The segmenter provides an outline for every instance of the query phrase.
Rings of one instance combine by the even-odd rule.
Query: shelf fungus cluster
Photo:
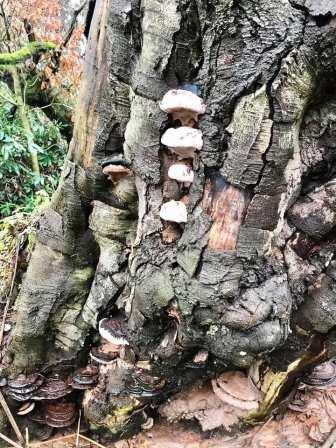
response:
[[[97,367],[90,365],[86,367],[78,370],[72,376],[70,384],[73,389],[82,390],[91,389],[89,388],[95,387],[98,381],[98,376],[99,372]]]
[[[129,380],[126,385],[126,389],[130,396],[135,398],[144,400],[149,399],[153,399],[161,396],[166,383],[165,379],[154,376],[140,369],[135,372]]]
[[[76,418],[76,408],[74,403],[68,402],[61,402],[57,403],[51,403],[47,405],[46,419],[46,423],[50,426],[56,428],[62,428],[70,426],[75,422]]]
[[[188,217],[187,213],[186,200],[180,200],[185,193],[184,189],[188,189],[194,180],[194,173],[193,169],[195,153],[203,148],[202,132],[196,128],[200,115],[204,114],[206,107],[201,98],[192,92],[185,90],[179,89],[177,90],[171,90],[166,93],[160,103],[160,108],[170,116],[174,126],[167,129],[161,138],[161,143],[169,149],[169,166],[167,166],[167,178],[164,183],[164,195],[167,202],[163,203],[160,210],[160,217],[164,222],[182,224],[187,222]],[[178,183],[178,192],[169,184],[173,181]],[[175,240],[167,235],[163,237],[167,243]],[[170,196],[169,191],[175,191]]]
[[[27,376],[23,374],[21,374],[15,378],[8,380],[8,384],[5,390],[7,395],[17,401],[27,401],[31,399],[34,394],[41,386],[44,382],[44,376],[37,374],[32,374]]]
[[[256,389],[250,381],[248,375],[242,371],[228,371],[203,384],[196,383],[185,390],[173,396],[159,407],[159,414],[171,422],[175,422],[181,420],[194,420],[198,421],[201,427],[202,431],[207,431],[222,427],[230,431],[237,427],[243,421],[253,412],[257,410],[261,397],[259,390]],[[203,361],[205,352],[200,357]]]
[[[305,385],[309,387],[309,386],[321,388],[326,387],[332,385],[336,385],[336,361],[327,361],[315,367],[312,372],[304,377],[302,381]]]
[[[125,351],[125,347],[129,345],[128,338],[128,333],[123,321],[118,318],[104,318],[99,322],[98,327],[99,333],[102,339],[101,344],[97,347],[92,347],[90,353],[90,357],[92,361],[98,364],[103,365],[119,364],[123,362]]]
[[[28,416],[31,421],[50,428],[65,428],[73,425],[76,419],[77,411],[78,394],[83,390],[94,388],[98,381],[98,367],[91,365],[76,370],[70,374],[66,372],[62,377],[59,375],[54,375],[50,377],[46,377],[41,374],[37,373],[26,375],[22,373],[15,377],[8,379],[7,383],[2,389],[6,396],[14,402],[19,402],[20,404],[16,409],[16,415],[23,417]]]

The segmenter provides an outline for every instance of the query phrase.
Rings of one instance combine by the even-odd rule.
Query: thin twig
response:
[[[29,430],[27,426],[25,429],[26,443],[25,448],[29,448],[30,447],[29,438]]]
[[[79,411],[79,415],[77,429],[76,439],[76,443],[75,447],[78,448],[79,446],[79,440],[80,432],[81,416],[81,408]]]
[[[43,109],[48,108],[54,105],[60,105],[67,109],[71,110],[75,109],[73,107],[60,102],[53,101],[47,105],[44,106],[31,108],[30,111],[39,110]]]
[[[16,249],[15,260],[14,270],[12,276],[10,291],[9,292],[6,299],[6,303],[3,314],[2,319],[0,330],[0,347],[1,347],[3,340],[4,330],[7,316],[10,304],[10,302],[13,290],[17,271],[18,259],[20,248],[21,240],[24,233],[24,232],[20,234]]]
[[[6,436],[4,434],[0,433],[0,438],[7,442],[8,443],[12,446],[16,448],[23,448],[23,447],[10,439]]]
[[[81,435],[80,434],[80,438],[85,440],[95,445],[99,448],[106,448],[106,447],[91,439],[85,436]]]
[[[12,414],[2,393],[1,391],[0,394],[0,403],[4,410],[18,439],[20,442],[20,443],[24,444],[24,438]]]
[[[8,98],[4,95],[0,93],[0,97],[6,101],[16,106],[17,106],[17,103],[12,99]]]
[[[34,443],[30,445],[30,448],[40,448],[40,447],[45,445],[50,446],[51,442],[53,445],[54,443],[70,441],[71,438],[72,442],[76,436],[76,434],[71,434],[66,436],[62,436],[58,438],[52,439],[45,442]],[[87,437],[80,434],[79,439],[79,441],[83,441],[88,442],[99,448],[106,448],[106,446],[102,445],[95,441]]]

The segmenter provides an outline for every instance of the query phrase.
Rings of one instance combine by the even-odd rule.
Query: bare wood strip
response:
[[[0,403],[4,410],[7,416],[16,435],[19,441],[24,445],[25,443],[24,438],[12,414],[10,410],[2,393],[0,391]]]
[[[8,443],[12,446],[16,448],[23,448],[22,445],[20,445],[13,441],[9,438],[3,434],[1,432],[0,434],[0,438]]]

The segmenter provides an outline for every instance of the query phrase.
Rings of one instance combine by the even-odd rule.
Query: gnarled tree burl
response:
[[[153,401],[158,402],[197,379],[209,377],[228,368],[247,368],[257,356],[267,361],[275,370],[284,371],[292,361],[303,356],[309,346],[316,359],[333,355],[333,332],[336,316],[336,263],[334,256],[336,237],[335,135],[336,9],[333,3],[314,0],[96,0],[91,26],[73,139],[58,189],[49,208],[40,216],[37,243],[16,304],[18,319],[10,351],[13,370],[35,372],[47,367],[51,372],[59,363],[86,364],[90,347],[98,344],[98,321],[113,316],[129,339],[116,364],[100,365],[98,385],[84,394],[84,410],[92,428],[108,428],[115,434],[124,434],[144,419],[138,409]],[[205,144],[193,159],[194,180],[189,188],[166,177],[173,157],[160,143],[162,133],[178,124],[158,107],[163,95],[172,88],[188,89],[202,97],[207,109],[198,122]],[[188,209],[188,223],[167,225],[159,217],[163,202],[182,199]],[[116,183],[104,168],[119,161],[130,172]]]

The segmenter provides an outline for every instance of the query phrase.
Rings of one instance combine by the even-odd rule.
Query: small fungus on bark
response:
[[[254,410],[258,409],[259,403],[258,401],[259,397],[259,392],[242,372],[236,371],[226,372],[215,379],[212,380],[212,384],[213,390],[217,397],[222,400],[222,401],[240,409],[249,410]]]
[[[168,170],[168,176],[169,178],[185,184],[186,187],[190,186],[194,179],[194,173],[191,167],[184,163],[176,163],[172,165],[171,165]]]
[[[97,384],[98,380],[98,376],[99,372],[97,367],[90,365],[86,367],[78,370],[74,372],[73,376],[72,376],[70,384],[73,389],[83,390],[88,389],[93,387]]]
[[[118,183],[121,179],[125,177],[132,176],[133,172],[128,168],[122,165],[117,165],[112,164],[108,165],[103,168],[103,172],[108,178],[114,184]]]
[[[175,90],[170,90],[165,94],[160,103],[160,108],[165,112],[172,115],[172,120],[179,120],[183,126],[192,126],[198,122],[198,116],[205,113],[206,107],[202,99],[195,94],[189,91],[181,89]]]
[[[170,201],[165,203],[161,206],[160,213],[160,218],[165,221],[167,221],[179,223],[186,223],[187,221],[187,211],[186,207],[183,202],[179,201],[172,200]]]
[[[17,412],[17,415],[23,416],[28,414],[34,410],[35,406],[35,402],[27,402],[20,406],[20,407]]]
[[[32,396],[39,388],[44,382],[44,376],[37,374],[28,375],[20,374],[16,378],[8,380],[8,386],[6,389],[6,394],[12,398],[17,401],[26,401],[30,400]]]
[[[32,399],[36,401],[53,400],[57,400],[66,396],[72,393],[72,388],[65,382],[59,378],[50,378],[36,391],[32,397]]]
[[[202,133],[200,130],[183,126],[178,128],[170,128],[162,135],[161,139],[161,143],[166,146],[174,153],[178,155],[181,159],[189,158],[193,158],[196,150],[201,150],[203,146],[203,142]]]
[[[125,326],[122,320],[118,319],[111,319],[103,318],[99,323],[99,332],[101,337],[105,339],[112,344],[119,345],[129,345],[128,338],[128,334]]]
[[[90,354],[90,358],[99,364],[105,365],[109,364],[116,363],[117,360],[119,356],[119,346],[109,343],[105,343],[97,347],[95,347],[91,348]]]

